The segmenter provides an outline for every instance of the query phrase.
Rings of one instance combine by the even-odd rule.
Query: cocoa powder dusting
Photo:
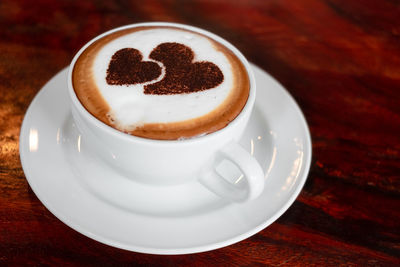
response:
[[[176,43],[162,43],[155,48],[150,54],[150,58],[163,63],[166,69],[165,77],[161,81],[144,86],[144,94],[156,94],[161,95],[190,93],[213,88],[222,83],[224,78],[220,69],[213,63],[204,61],[192,63],[194,56],[193,51],[188,47],[182,44]]]
[[[144,86],[144,93],[161,95],[190,93],[213,88],[222,83],[224,78],[220,69],[213,63],[204,61],[192,63],[194,58],[194,54],[190,47],[178,43],[163,43],[154,48],[149,57],[156,61],[164,63],[165,69],[165,76],[161,81]],[[113,55],[108,67],[106,80],[109,85],[128,85],[148,82],[156,79],[161,73],[161,68],[157,63],[148,61],[142,61],[142,54],[137,49],[131,48],[125,48],[118,51]]]
[[[128,85],[142,83],[154,80],[161,75],[161,68],[157,63],[153,62],[146,61],[142,61],[142,54],[137,49],[131,48],[125,48],[118,51],[112,56],[107,72],[106,80],[108,84],[113,85]]]

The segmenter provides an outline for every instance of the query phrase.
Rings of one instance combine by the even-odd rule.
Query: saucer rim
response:
[[[310,170],[312,154],[311,137],[307,123],[303,113],[295,100],[283,86],[266,72],[250,62],[251,67],[259,70],[282,89],[285,96],[289,98],[297,114],[300,118],[305,137],[304,142],[304,151],[306,151],[303,166],[302,174],[299,183],[284,205],[272,216],[257,226],[253,227],[249,230],[226,240],[193,247],[169,248],[160,248],[137,246],[131,244],[127,244],[103,237],[99,235],[91,233],[90,230],[71,220],[63,214],[58,212],[57,208],[53,207],[50,201],[47,201],[42,195],[38,194],[39,190],[36,186],[34,179],[27,171],[27,165],[26,161],[28,156],[24,154],[23,148],[27,145],[27,138],[23,138],[24,133],[27,133],[28,115],[40,99],[45,90],[43,88],[47,88],[49,83],[59,75],[67,71],[67,67],[63,69],[55,75],[46,83],[32,101],[26,112],[20,131],[20,144],[19,148],[21,164],[28,182],[32,190],[45,207],[56,217],[69,227],[86,236],[101,243],[129,251],[163,255],[178,255],[195,253],[208,251],[224,247],[241,241],[253,235],[266,228],[280,217],[294,202],[303,188],[308,176]]]

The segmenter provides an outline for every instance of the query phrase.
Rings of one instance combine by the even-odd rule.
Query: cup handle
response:
[[[211,166],[201,173],[199,181],[202,184],[211,191],[223,198],[225,198],[235,202],[245,202],[257,198],[262,193],[264,186],[264,174],[261,167],[255,158],[236,142],[231,142],[221,149],[217,154]],[[215,168],[223,159],[227,160],[236,165],[243,175],[243,181],[240,185],[229,182],[218,173]]]

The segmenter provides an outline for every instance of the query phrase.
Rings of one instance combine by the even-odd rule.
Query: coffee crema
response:
[[[120,131],[136,136],[153,139],[172,140],[191,138],[211,133],[222,129],[238,116],[248,99],[250,84],[246,68],[233,52],[220,43],[204,35],[182,28],[167,26],[144,26],[115,31],[95,41],[83,51],[75,63],[72,75],[73,88],[79,100],[88,112],[104,123]]]

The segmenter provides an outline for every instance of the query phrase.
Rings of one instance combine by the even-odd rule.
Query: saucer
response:
[[[58,218],[67,225],[79,232],[93,239],[108,245],[132,251],[156,254],[183,254],[201,252],[219,248],[238,242],[262,230],[282,215],[294,201],[300,192],[307,178],[311,159],[311,142],[308,127],[300,109],[292,98],[282,86],[260,68],[252,65],[255,73],[257,88],[256,103],[247,128],[240,142],[259,162],[265,173],[265,188],[261,196],[252,201],[244,203],[231,203],[214,195],[195,180],[182,185],[164,186],[145,185],[118,174],[111,169],[87,149],[85,139],[76,128],[71,115],[67,84],[67,68],[58,73],[41,90],[30,105],[23,122],[20,137],[20,154],[23,170],[32,189],[43,204]]]

